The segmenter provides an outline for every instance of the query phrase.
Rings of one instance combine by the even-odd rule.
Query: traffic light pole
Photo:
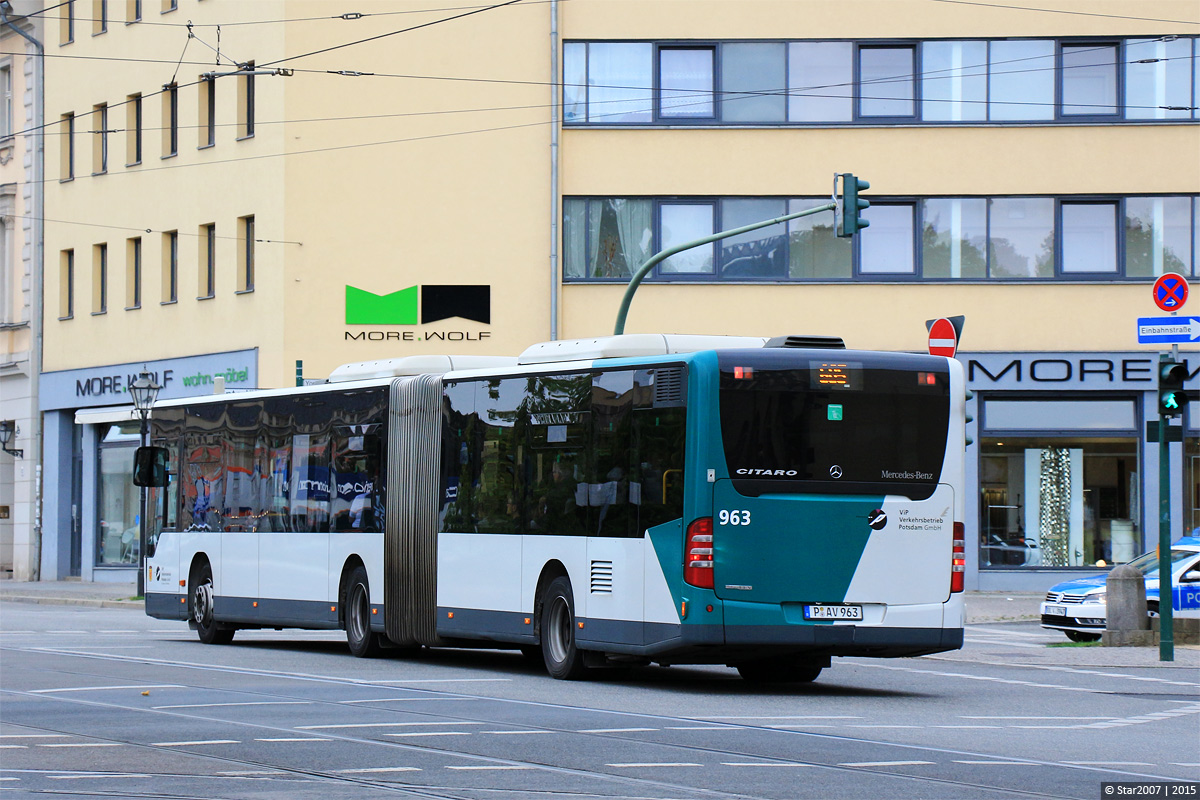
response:
[[[619,308],[613,335],[623,335],[627,315],[633,296],[643,279],[656,265],[672,255],[706,244],[787,221],[835,209],[837,203],[831,202],[807,210],[724,231],[664,250],[654,255],[643,264],[631,278]]]
[[[1159,503],[1160,507],[1158,552],[1159,558],[1159,591],[1160,661],[1168,662],[1174,660],[1173,619],[1173,590],[1171,568],[1170,491],[1170,465],[1167,429],[1169,417],[1162,414],[1160,408],[1159,421]],[[1164,353],[1160,355],[1160,363],[1178,362],[1178,345],[1174,345],[1170,355]]]

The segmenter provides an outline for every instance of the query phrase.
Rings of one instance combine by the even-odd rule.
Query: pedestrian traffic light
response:
[[[1183,387],[1188,373],[1186,362],[1162,361],[1159,365],[1159,383],[1158,387],[1159,405],[1159,413],[1161,417],[1171,417],[1180,415],[1189,400]]]
[[[852,174],[846,172],[842,175],[843,187],[843,196],[841,206],[841,214],[836,233],[838,237],[846,238],[851,237],[861,229],[869,226],[869,221],[862,217],[863,211],[870,206],[870,201],[859,197],[859,192],[870,187],[869,182],[856,177]]]

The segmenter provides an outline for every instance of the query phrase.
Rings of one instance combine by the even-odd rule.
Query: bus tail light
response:
[[[951,593],[964,592],[964,578],[966,558],[965,547],[965,528],[963,523],[955,521],[953,531]]]
[[[685,547],[685,582],[694,587],[714,589],[713,562],[713,518],[700,518],[695,520],[688,526]]]

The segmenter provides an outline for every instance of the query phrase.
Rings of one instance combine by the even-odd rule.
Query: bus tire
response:
[[[380,649],[380,635],[371,631],[370,626],[371,620],[370,597],[367,573],[364,567],[359,565],[351,573],[347,583],[344,606],[345,612],[345,628],[349,649],[355,657],[363,658],[376,656]]]
[[[197,567],[191,582],[191,619],[195,626],[200,641],[205,644],[228,644],[233,640],[235,629],[220,625],[214,618],[214,597],[212,568],[206,560]]]
[[[575,631],[576,627],[571,582],[566,576],[559,576],[550,583],[543,594],[539,622],[542,655],[547,672],[554,678],[562,680],[576,680],[584,678],[589,669],[584,661],[584,653],[576,647]]]
[[[814,681],[823,670],[822,666],[800,663],[793,660],[777,659],[763,659],[737,664],[736,668],[744,681],[758,684],[779,683],[808,683]]]

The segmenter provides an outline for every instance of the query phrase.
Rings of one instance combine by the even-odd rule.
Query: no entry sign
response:
[[[946,318],[941,318],[933,321],[929,328],[928,349],[930,354],[954,358],[958,343],[958,334],[952,322]]]
[[[1157,306],[1164,311],[1172,312],[1180,310],[1187,300],[1189,288],[1187,280],[1183,276],[1176,273],[1166,273],[1157,279],[1153,286],[1152,295]]]

